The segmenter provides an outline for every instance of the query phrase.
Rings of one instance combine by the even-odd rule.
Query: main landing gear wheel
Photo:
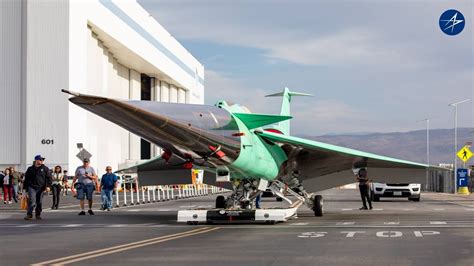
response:
[[[216,197],[216,208],[219,209],[225,209],[226,201],[225,197],[221,195],[220,195]]]
[[[315,216],[319,217],[323,216],[323,199],[321,195],[316,195],[313,199],[313,209]]]

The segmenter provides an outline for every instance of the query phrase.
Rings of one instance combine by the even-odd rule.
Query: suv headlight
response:
[[[417,187],[415,187],[411,190],[415,191],[419,191],[419,188]]]
[[[376,187],[375,190],[379,192],[383,190],[383,188],[381,187]]]

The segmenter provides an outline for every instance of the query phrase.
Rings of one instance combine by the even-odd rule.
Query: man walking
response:
[[[84,200],[86,197],[88,201],[88,205],[89,209],[88,212],[90,215],[94,215],[94,212],[92,211],[93,197],[93,192],[95,189],[95,183],[97,179],[96,173],[93,167],[90,166],[90,161],[87,157],[83,161],[83,165],[78,167],[76,170],[75,175],[73,179],[73,185],[70,190],[75,193],[77,188],[77,199],[80,200],[80,206],[81,210],[78,215],[85,215],[84,206]]]
[[[113,192],[116,188],[118,183],[118,177],[113,173],[112,172],[112,167],[107,165],[106,169],[106,173],[102,176],[100,185],[101,189],[102,205],[101,209],[104,210],[110,211],[112,207]]]
[[[364,206],[359,209],[362,210],[367,210],[368,208],[367,209],[366,199],[367,199],[369,206],[370,211],[371,209],[372,211],[372,205],[369,193],[369,181],[367,177],[367,171],[365,168],[361,168],[358,173],[357,180],[359,183],[359,188],[362,201],[363,205]]]
[[[28,168],[25,174],[25,178],[23,188],[26,192],[28,196],[28,201],[27,214],[24,220],[31,220],[32,218],[33,209],[35,209],[35,215],[36,219],[41,220],[42,204],[43,193],[46,191],[49,191],[52,183],[49,169],[44,164],[45,158],[40,155],[36,155],[34,159],[35,159],[34,164]]]

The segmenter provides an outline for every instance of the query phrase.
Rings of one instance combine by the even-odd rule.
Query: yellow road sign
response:
[[[466,145],[462,149],[457,152],[457,156],[464,162],[467,162],[473,155],[473,154]]]

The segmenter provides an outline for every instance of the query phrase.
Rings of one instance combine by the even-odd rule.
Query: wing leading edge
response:
[[[299,169],[305,188],[310,191],[318,191],[335,187],[355,182],[354,174],[352,169],[367,167],[370,179],[380,182],[389,182],[400,183],[404,182],[413,183],[425,183],[426,171],[429,167],[428,165],[384,156],[320,142],[308,140],[301,138],[266,132],[257,132],[258,135],[264,139],[280,145],[285,151],[289,157],[286,167],[293,168]]]

